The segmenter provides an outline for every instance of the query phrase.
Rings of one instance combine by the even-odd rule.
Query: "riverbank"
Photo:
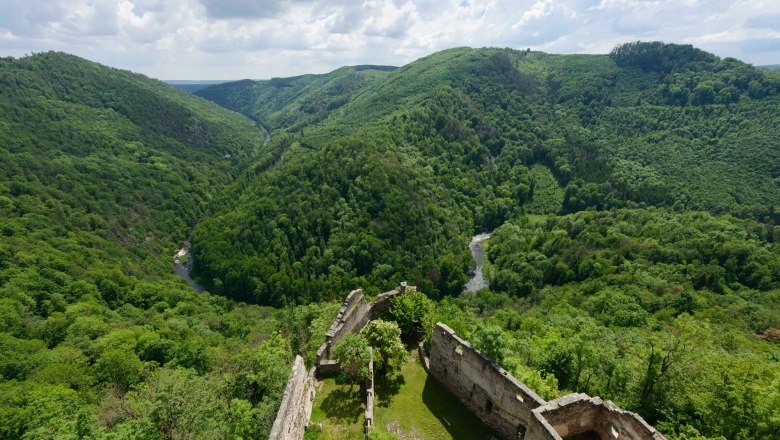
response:
[[[482,242],[490,238],[491,234],[489,233],[484,233],[473,236],[468,246],[476,262],[476,267],[472,276],[464,287],[464,291],[475,291],[489,287],[489,280],[484,276],[483,269],[485,262],[484,250],[482,244]]]
[[[195,264],[190,252],[190,242],[186,240],[184,244],[176,253],[173,258],[175,273],[177,276],[185,280],[192,288],[198,292],[202,292],[206,290],[203,286],[200,285],[191,278],[189,274]],[[184,263],[182,263],[182,258],[186,257]]]

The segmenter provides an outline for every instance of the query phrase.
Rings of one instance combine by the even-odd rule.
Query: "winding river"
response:
[[[476,262],[476,267],[472,276],[464,287],[464,291],[476,291],[480,289],[489,287],[489,281],[484,278],[482,271],[484,264],[484,251],[482,247],[482,242],[490,237],[491,233],[485,233],[473,236],[468,246]]]
[[[184,245],[176,253],[173,258],[175,273],[177,276],[185,280],[192,288],[198,292],[203,292],[205,288],[197,283],[189,276],[189,272],[192,270],[194,263],[190,250],[190,245],[189,241],[185,241]],[[186,264],[181,264],[180,259],[186,255]]]
[[[192,288],[198,292],[202,292],[206,289],[193,280],[189,275],[190,271],[193,269],[194,261],[190,251],[190,241],[185,241],[183,245],[173,257],[175,275],[185,280]],[[264,137],[261,149],[267,146],[271,139],[269,131],[264,127],[258,123],[258,127],[262,130]],[[186,256],[186,264],[182,264],[179,259],[184,256]]]

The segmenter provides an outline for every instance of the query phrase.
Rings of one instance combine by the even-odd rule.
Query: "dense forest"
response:
[[[206,210],[208,202],[254,158],[265,136],[252,121],[154,80],[59,53],[44,53],[20,59],[0,59],[0,330],[0,439],[229,437],[264,438],[271,426],[289,370],[293,349],[283,334],[292,334],[287,317],[277,325],[275,310],[237,304],[222,297],[199,295],[172,274],[171,256]]]
[[[206,98],[227,91],[221,103],[256,118],[259,113],[276,136],[265,156],[227,190],[231,194],[193,233],[193,248],[200,272],[214,291],[243,300],[275,305],[333,299],[357,285],[374,292],[407,278],[433,297],[459,293],[472,261],[465,244],[471,233],[493,229],[522,213],[543,214],[663,205],[678,211],[699,210],[775,223],[780,191],[777,187],[780,134],[771,128],[780,124],[780,81],[735,59],[722,59],[689,46],[636,43],[617,47],[611,55],[557,55],[505,49],[453,49],[431,55],[375,79],[316,124],[301,129],[298,120],[274,119],[275,115],[290,115],[309,101],[307,96],[278,108],[284,88],[269,100],[250,101],[252,90],[270,90],[270,84],[247,81],[220,85],[197,92]]]
[[[424,322],[443,321],[548,399],[576,390],[601,396],[642,415],[672,440],[780,438],[780,264],[778,214],[780,203],[780,75],[684,45],[639,42],[618,46],[609,55],[561,55],[506,49],[449,49],[400,67],[352,66],[328,74],[217,84],[188,94],[165,83],[56,52],[0,60],[0,438],[267,438],[295,354],[302,354],[309,365],[346,292],[361,286],[370,296],[407,280],[435,302]],[[489,290],[461,293],[474,262],[467,245],[470,235],[493,230],[487,249]],[[191,232],[196,277],[210,292],[197,293],[172,274],[171,256]],[[262,127],[273,135],[266,146]]]
[[[267,157],[228,189],[230,196],[193,233],[194,250],[201,273],[215,291],[240,300],[279,305],[337,299],[356,285],[374,293],[407,279],[439,302],[433,319],[447,322],[549,399],[575,390],[600,395],[638,412],[672,438],[771,438],[780,435],[777,412],[780,402],[776,334],[780,321],[777,210],[780,200],[778,185],[780,103],[778,78],[735,59],[722,59],[692,47],[659,43],[629,43],[606,55],[559,55],[503,49],[453,49],[431,55],[378,78],[312,124],[299,110],[306,98],[278,107],[279,99],[232,101],[228,96],[248,96],[246,90],[269,86],[248,81],[230,84],[231,95],[207,88],[200,94],[269,124],[275,138]],[[466,245],[469,235],[496,229],[488,253],[491,291],[459,295],[473,262]]]

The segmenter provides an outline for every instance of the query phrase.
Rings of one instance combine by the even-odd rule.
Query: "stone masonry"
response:
[[[475,415],[505,440],[559,440],[579,434],[592,434],[603,440],[631,439],[638,440],[664,440],[663,436],[648,424],[637,414],[622,410],[611,402],[579,393],[566,395],[548,403],[497,364],[455,334],[453,330],[439,322],[433,330],[429,363],[429,373],[445,386]]]
[[[563,396],[535,409],[533,413],[534,417],[529,426],[526,439],[559,440],[563,438],[588,432],[594,433],[604,440],[631,439],[644,439],[661,440],[665,438],[642,419],[639,415],[619,408],[611,402],[579,393]]]
[[[280,407],[269,438],[273,440],[298,440],[303,438],[305,429],[309,422],[315,394],[314,379],[315,375],[331,374],[339,371],[338,359],[332,359],[331,349],[345,335],[352,332],[360,332],[370,320],[379,318],[381,312],[389,307],[392,298],[403,293],[416,290],[415,286],[409,286],[404,282],[396,289],[380,294],[369,303],[360,289],[350,292],[326,335],[326,341],[317,351],[315,365],[307,375],[301,356],[296,356]],[[373,360],[371,361],[372,378],[367,384],[365,422],[368,430],[373,423],[373,404],[374,398],[373,375]]]
[[[296,356],[284,393],[281,405],[271,431],[269,440],[302,439],[310,417],[315,394],[313,383],[313,372],[307,373],[302,356]]]
[[[349,293],[332,325],[326,334],[326,342],[317,350],[316,361],[317,374],[326,374],[338,372],[338,360],[332,359],[332,347],[336,345],[344,335],[354,332],[358,333],[373,319],[377,319],[383,311],[389,307],[391,298],[409,291],[417,290],[415,286],[407,286],[407,282],[402,282],[398,288],[378,295],[373,301],[367,302],[361,288]]]
[[[467,408],[488,426],[492,428],[505,439],[518,439],[518,432],[524,432],[533,417],[532,410],[546,403],[543,399],[482,353],[471,347],[468,342],[460,338],[446,325],[438,323],[433,330],[430,353],[430,374],[449,389]]]

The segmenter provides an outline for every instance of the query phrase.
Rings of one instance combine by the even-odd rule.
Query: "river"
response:
[[[480,289],[489,287],[489,281],[484,278],[482,271],[484,264],[484,251],[482,247],[482,242],[490,237],[491,233],[485,233],[473,236],[468,246],[476,262],[476,267],[472,276],[466,284],[463,291],[476,291]]]
[[[182,247],[176,253],[173,258],[175,273],[177,276],[185,280],[192,288],[198,292],[202,292],[206,289],[193,280],[189,275],[190,271],[193,269],[194,261],[190,251],[190,241],[185,241]],[[267,146],[271,139],[269,131],[264,127],[258,123],[258,127],[262,130],[264,137],[261,149]],[[185,254],[187,258],[186,266],[180,263],[180,257],[185,256]]]
[[[186,281],[192,288],[198,292],[202,292],[206,289],[197,283],[189,276],[189,272],[192,270],[194,263],[190,250],[190,245],[189,241],[185,241],[184,246],[177,251],[173,258],[175,274]],[[180,264],[180,257],[185,256],[186,254],[186,265]]]

